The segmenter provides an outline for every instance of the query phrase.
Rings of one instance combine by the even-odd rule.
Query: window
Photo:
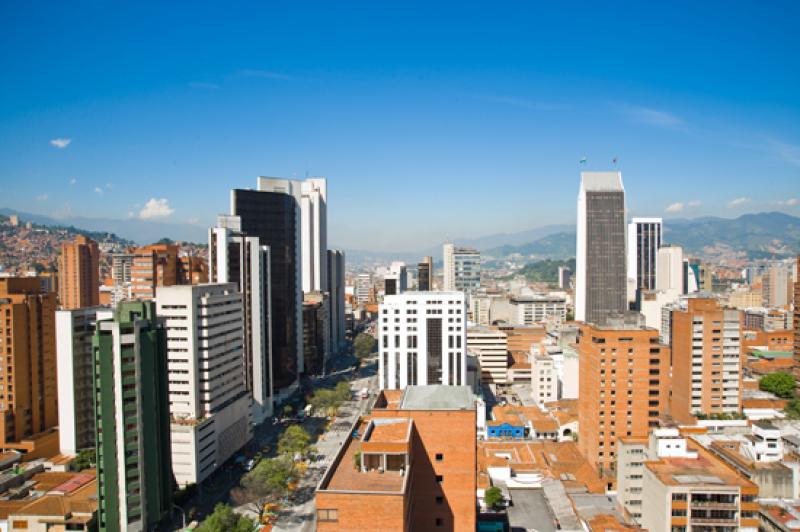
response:
[[[436,475],[436,479],[437,483],[442,484],[443,482],[443,475]]]
[[[437,505],[443,505],[444,503],[444,497],[442,496],[436,496],[435,500]]]
[[[441,518],[437,518],[436,517],[435,522],[436,527],[443,527],[443,519]]]
[[[443,461],[444,457],[443,453],[436,453],[435,455],[435,459],[438,463],[439,462]]]
[[[323,522],[338,522],[338,509],[317,509],[317,515],[318,521]]]

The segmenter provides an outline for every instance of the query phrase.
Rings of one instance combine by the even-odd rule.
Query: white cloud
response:
[[[103,189],[99,187],[94,187],[94,192],[100,195],[104,194],[103,193]]]
[[[45,201],[48,199],[48,195],[47,194],[43,194],[36,197],[37,202],[38,201]]]
[[[800,199],[796,198],[788,198],[790,199],[776,201],[777,206],[787,207],[791,207],[800,205]]]
[[[50,140],[50,144],[55,147],[60,149],[64,149],[65,148],[71,144],[72,140],[68,138],[58,138]]]
[[[163,198],[161,199],[152,198],[146,202],[146,203],[139,213],[139,218],[144,219],[160,218],[170,216],[174,211],[169,205],[168,200]]]
[[[627,117],[631,121],[642,124],[658,127],[672,129],[685,129],[686,123],[679,117],[669,112],[641,106],[629,104],[613,104],[612,106]]]
[[[750,200],[749,198],[745,197],[739,197],[729,202],[727,205],[728,208],[736,208],[741,206],[749,202]]]
[[[75,185],[77,182],[76,178],[71,178],[69,182],[70,185]]]
[[[665,211],[668,213],[675,213],[683,211],[685,207],[685,204],[681,202],[676,202],[666,207]]]

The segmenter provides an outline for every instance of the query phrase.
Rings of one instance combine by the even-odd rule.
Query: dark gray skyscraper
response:
[[[433,291],[433,260],[431,256],[426,256],[421,263],[418,264],[417,287],[418,291]]]
[[[576,267],[575,320],[603,325],[610,314],[621,313],[627,311],[626,280],[626,232],[624,190],[620,172],[582,172],[578,199]]]
[[[638,302],[638,293],[643,290],[656,290],[656,259],[662,240],[662,218],[633,218],[628,225],[627,250],[627,274],[629,281],[629,300]]]

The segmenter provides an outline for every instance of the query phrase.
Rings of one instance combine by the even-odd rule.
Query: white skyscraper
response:
[[[628,225],[627,250],[627,276],[632,282],[633,294],[629,294],[629,301],[635,301],[637,293],[643,290],[655,290],[656,278],[656,259],[658,250],[661,246],[663,222],[661,218],[633,218]]]
[[[381,389],[402,389],[409,385],[467,385],[466,350],[466,310],[465,295],[461,292],[408,292],[400,295],[386,296],[380,307],[379,324],[379,385]]]
[[[627,308],[625,213],[624,189],[620,172],[582,172],[578,199],[577,220],[575,296],[575,320],[598,324],[603,324],[610,315],[625,312]]]
[[[328,291],[327,260],[327,182],[325,178],[308,178],[300,182],[301,197],[300,204],[301,208],[302,242],[302,286],[304,292],[323,291]]]
[[[223,464],[252,438],[251,425],[250,398],[245,386],[244,330],[242,296],[235,283],[187,285],[158,287],[156,295],[157,314],[166,320],[172,453],[173,472],[179,485],[200,482]]]
[[[356,301],[357,303],[362,305],[368,303],[370,299],[370,291],[372,288],[372,280],[369,273],[359,273],[356,279],[355,293]]]
[[[244,340],[245,384],[252,397],[252,420],[256,425],[273,414],[272,345],[270,341],[272,328],[270,258],[270,249],[260,243],[259,236],[244,236],[240,230],[240,218],[236,216],[219,216],[218,226],[209,231],[209,281],[219,283],[235,282],[243,297],[243,318],[246,322]]]
[[[402,294],[407,290],[408,282],[406,264],[403,262],[395,261],[390,265],[389,273],[384,276],[384,291],[385,295],[391,295]]]
[[[58,405],[60,452],[67,455],[76,455],[78,451],[95,447],[95,420],[93,396],[93,371],[94,357],[92,349],[92,340],[97,320],[112,319],[113,313],[111,309],[104,307],[88,307],[70,310],[61,310],[56,312],[56,339],[58,390]]]
[[[685,270],[682,247],[677,246],[665,246],[658,249],[656,270],[657,272],[655,289],[673,292],[680,294],[684,293],[684,268]]]
[[[458,247],[451,243],[446,243],[443,247],[443,277],[444,291],[461,291],[467,294],[473,294],[480,286],[481,269],[480,258],[480,253],[477,249],[462,247]]]

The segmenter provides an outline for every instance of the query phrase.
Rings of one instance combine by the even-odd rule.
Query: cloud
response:
[[[749,198],[745,197],[739,197],[729,202],[727,205],[728,208],[736,208],[741,206],[749,202],[750,200]]]
[[[69,182],[70,185],[75,185],[77,183],[77,179],[75,178],[71,178]]]
[[[773,139],[768,139],[768,144],[771,151],[772,151],[780,158],[791,165],[800,167],[800,147]]]
[[[679,117],[669,112],[641,106],[629,104],[612,104],[612,107],[632,121],[636,123],[657,127],[671,129],[686,129],[686,123]]]
[[[290,75],[278,72],[265,70],[258,70],[247,69],[240,71],[240,75],[247,77],[252,77],[269,79],[282,80],[287,80],[294,79]]]
[[[72,140],[73,139],[65,138],[58,138],[50,140],[50,144],[55,147],[59,149],[63,149],[67,147],[71,144]]]
[[[569,109],[570,105],[550,102],[544,102],[515,97],[499,96],[486,96],[486,97],[479,98],[489,102],[503,104],[532,110],[545,111],[552,111]]]
[[[682,202],[676,202],[671,204],[666,207],[665,212],[670,213],[675,213],[683,211],[685,208],[685,204]]]
[[[139,218],[143,219],[162,218],[170,215],[175,211],[169,205],[168,200],[163,198],[162,199],[152,198],[146,202],[146,203],[139,213]]]
[[[36,200],[39,201],[45,201],[48,199],[48,195],[47,194],[44,194],[36,196]]]
[[[220,86],[214,83],[206,82],[197,82],[193,81],[188,83],[189,87],[197,89],[212,90],[216,90],[220,89]]]
[[[94,192],[100,195],[104,194],[103,193],[103,189],[99,187],[94,187]]]
[[[800,205],[800,199],[796,198],[791,198],[784,200],[780,200],[776,202],[775,201],[776,205],[784,207],[792,207]]]

